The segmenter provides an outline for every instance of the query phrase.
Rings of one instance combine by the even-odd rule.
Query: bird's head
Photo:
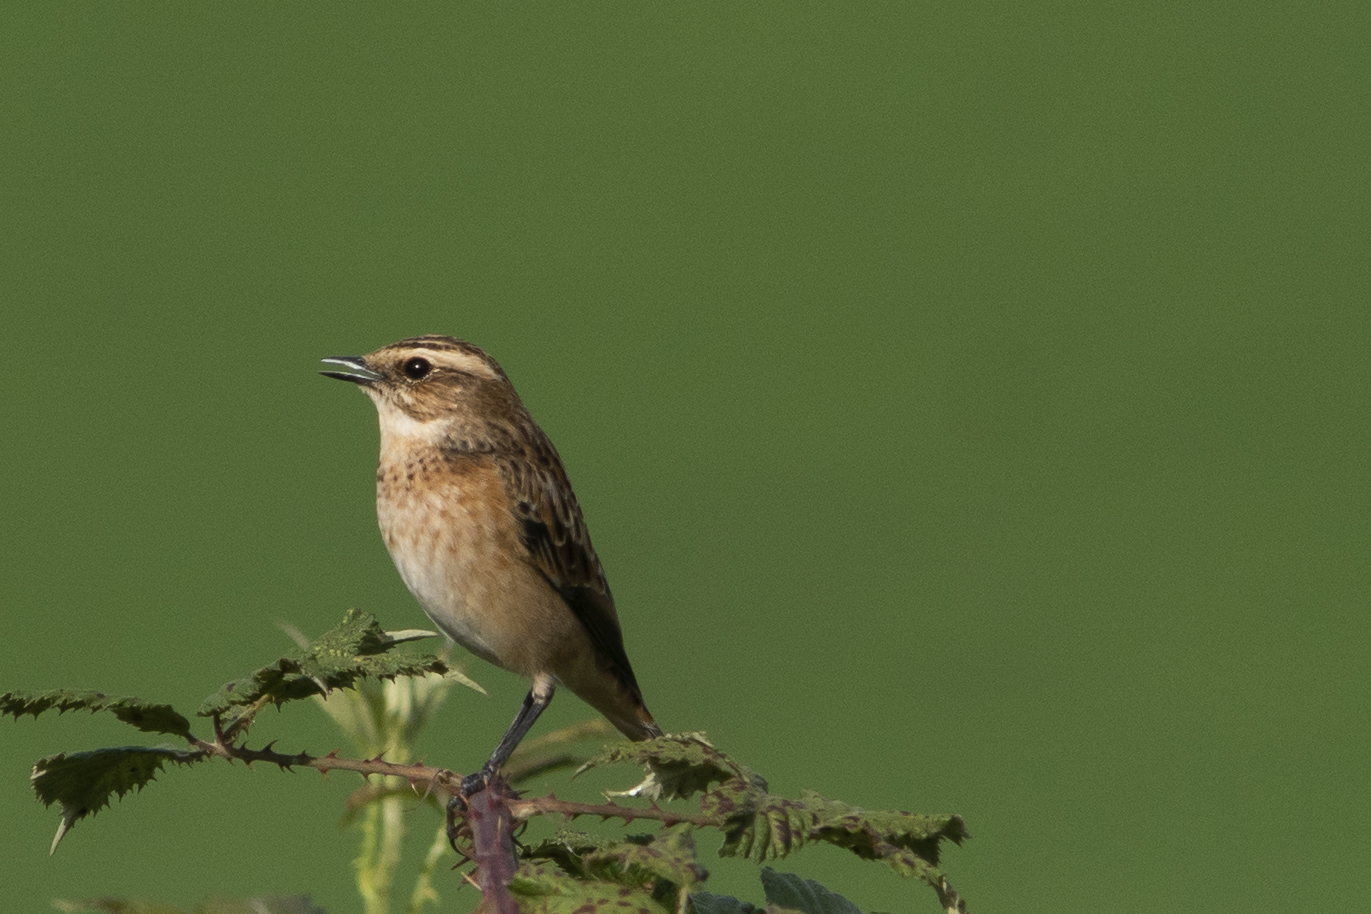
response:
[[[506,375],[496,361],[474,345],[446,336],[419,336],[390,344],[363,356],[326,357],[322,362],[335,367],[319,372],[328,377],[355,383],[371,398],[377,407],[383,440],[394,437],[419,438],[460,447],[465,439],[477,438],[488,439],[491,426],[522,418],[523,408]]]

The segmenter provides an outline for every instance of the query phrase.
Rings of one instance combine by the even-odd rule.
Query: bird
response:
[[[403,582],[435,625],[473,655],[530,680],[530,689],[513,721],[481,769],[463,779],[455,805],[486,788],[562,685],[599,712],[629,740],[640,741],[663,735],[642,696],[625,648],[614,600],[558,452],[528,412],[501,366],[479,347],[449,336],[425,335],[400,340],[362,356],[324,357],[322,375],[356,384],[375,403],[381,432],[377,477],[377,516],[383,539]]]

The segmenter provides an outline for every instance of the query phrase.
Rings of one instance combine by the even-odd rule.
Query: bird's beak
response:
[[[368,368],[363,357],[357,356],[341,356],[321,359],[321,363],[342,366],[343,371],[327,370],[319,372],[324,376],[341,380],[349,381],[364,386],[368,386],[381,380],[383,376]]]

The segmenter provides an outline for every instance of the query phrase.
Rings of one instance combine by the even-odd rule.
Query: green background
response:
[[[397,629],[422,623],[374,529],[374,410],[356,391],[314,375],[319,356],[360,353],[412,333],[453,333],[494,353],[563,454],[619,602],[630,653],[654,713],[670,729],[701,729],[788,794],[807,786],[860,805],[964,814],[974,839],[946,854],[946,870],[974,911],[1351,910],[1368,892],[1368,478],[1371,284],[1368,280],[1368,6],[1349,4],[768,4],[5,4],[0,11],[0,467],[0,688],[88,687],[194,707],[203,696],[285,648],[277,619],[317,634],[355,604]],[[335,827],[351,779],[217,765],[175,772],[75,829],[52,860],[46,853],[58,816],[33,802],[26,775],[37,756],[131,741],[132,730],[85,714],[0,725],[0,909],[44,912],[49,897],[142,896],[187,906],[212,893],[308,892],[332,914],[358,910],[349,865],[357,835]],[[428,760],[466,770],[484,758],[525,688],[516,678],[470,663],[493,697],[454,695],[429,737]],[[879,911],[934,911],[932,892],[824,847],[782,862]],[[254,737],[322,752],[338,744],[321,715],[303,704],[266,717]],[[710,888],[761,900],[751,865],[718,860]],[[468,910],[477,896],[443,873],[444,910]],[[559,724],[587,715],[567,694],[548,713]]]

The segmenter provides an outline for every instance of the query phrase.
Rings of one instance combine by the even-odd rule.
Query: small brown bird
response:
[[[377,516],[385,543],[406,585],[438,628],[475,655],[533,681],[520,711],[481,771],[464,779],[462,793],[468,796],[483,789],[535,722],[561,683],[601,713],[630,740],[641,740],[662,735],[643,700],[625,650],[614,602],[557,450],[528,413],[500,365],[477,346],[445,336],[419,336],[388,345],[367,355],[327,358],[322,363],[341,367],[321,374],[358,384],[377,406],[381,437],[377,487]]]

